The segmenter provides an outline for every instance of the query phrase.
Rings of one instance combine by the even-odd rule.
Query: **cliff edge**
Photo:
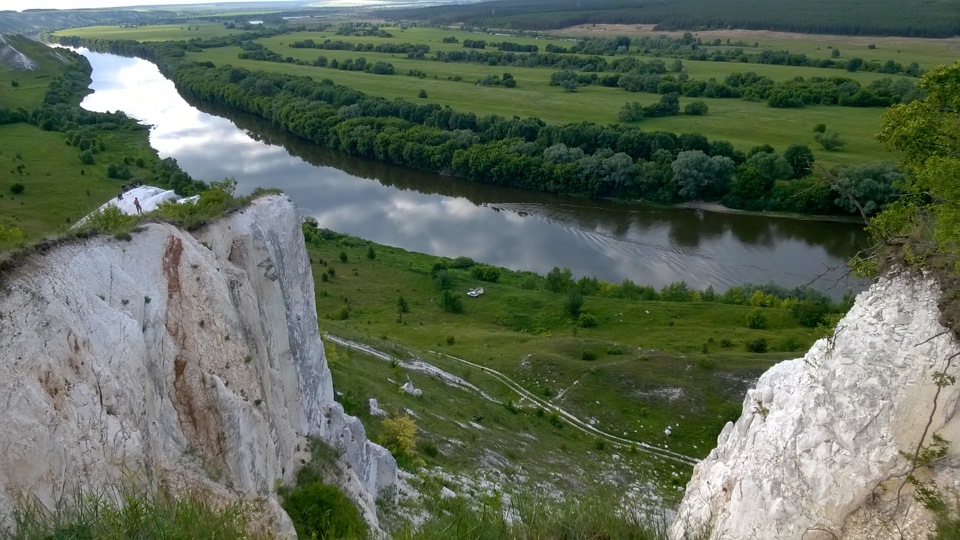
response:
[[[696,467],[670,532],[672,538],[761,539],[927,538],[935,528],[934,517],[918,500],[908,474],[935,490],[948,506],[955,508],[960,490],[960,417],[960,386],[948,379],[957,372],[959,347],[951,332],[939,324],[939,289],[933,281],[905,274],[881,279],[860,297],[830,338],[819,340],[803,358],[780,363],[767,371],[745,397],[741,419],[724,427],[716,448]],[[934,433],[949,441],[945,454],[914,470],[917,447],[932,448]]]
[[[396,482],[396,463],[386,450],[368,441],[362,425],[336,403],[317,324],[313,281],[295,206],[286,197],[270,195],[191,234],[166,223],[147,223],[129,242],[101,236],[63,245],[32,258],[5,278],[0,295],[0,512],[6,516],[19,498],[29,495],[51,509],[80,489],[108,491],[130,481],[165,487],[174,493],[199,492],[228,500],[238,497],[263,498],[275,533],[293,535],[292,527],[272,494],[277,481],[292,482],[302,460],[309,459],[307,437],[318,437],[341,451],[342,486],[359,502],[369,522],[376,524],[374,498]]]

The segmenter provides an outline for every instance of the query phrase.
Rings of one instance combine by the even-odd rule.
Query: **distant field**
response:
[[[786,50],[807,55],[814,58],[830,58],[833,48],[840,49],[841,58],[858,57],[868,61],[880,61],[893,60],[904,65],[917,62],[925,71],[942,64],[951,64],[960,57],[960,37],[932,39],[889,36],[846,36],[751,30],[732,29],[728,30],[709,30],[693,31],[692,34],[705,42],[721,39],[724,47],[728,38],[732,43],[742,41],[750,45],[757,43],[760,49]],[[569,37],[584,36],[607,36],[624,35],[632,37],[667,35],[675,37],[683,35],[684,31],[655,31],[652,25],[597,25],[576,26],[548,32],[553,35]],[[870,44],[876,45],[872,50]]]
[[[85,38],[100,38],[112,40],[161,41],[175,40],[187,41],[194,38],[205,39],[235,33],[240,33],[244,31],[227,29],[222,23],[190,22],[181,24],[152,25],[138,26],[93,26],[57,31],[53,35],[64,35],[77,36]]]

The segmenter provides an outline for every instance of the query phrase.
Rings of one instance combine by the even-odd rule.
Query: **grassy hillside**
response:
[[[486,291],[479,299],[462,296],[463,312],[453,313],[442,310],[443,292],[431,272],[441,259],[328,233],[309,234],[308,247],[315,277],[321,330],[334,336],[362,342],[393,357],[393,361],[372,357],[326,338],[335,385],[348,412],[361,417],[374,439],[382,435],[382,423],[368,411],[367,398],[376,397],[384,410],[415,415],[422,439],[414,459],[452,473],[469,473],[479,463],[495,470],[573,487],[616,469],[624,484],[652,482],[663,497],[673,498],[691,470],[684,462],[643,450],[640,443],[698,458],[707,455],[724,423],[739,416],[743,393],[763,371],[778,360],[796,357],[814,341],[814,331],[797,323],[786,306],[764,308],[708,302],[641,301],[598,295],[586,296],[581,311],[594,319],[597,325],[585,327],[569,313],[569,293],[550,292],[544,277],[501,269],[496,283],[478,280],[466,261],[447,261],[451,290],[461,295],[479,285]],[[467,381],[501,403],[495,403],[473,390],[453,387],[434,375],[402,365],[418,358]],[[609,439],[562,422],[546,404],[561,408],[620,440]],[[765,329],[749,329],[746,319],[759,309],[767,323]],[[523,396],[487,369],[500,373],[543,402]],[[424,392],[423,398],[397,392],[408,379]],[[754,343],[763,339],[769,352],[751,352]]]

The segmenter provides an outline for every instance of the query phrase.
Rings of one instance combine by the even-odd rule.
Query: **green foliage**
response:
[[[815,161],[815,157],[811,149],[807,145],[791,144],[784,152],[783,156],[791,167],[792,173],[791,177],[795,179],[806,177],[812,173]]]
[[[18,195],[22,194],[25,190],[24,184],[20,183],[13,183],[9,189],[10,193],[14,195]]]
[[[810,328],[814,328],[819,324],[823,323],[828,312],[828,308],[823,303],[810,300],[802,300],[793,304],[790,309],[792,315],[799,323]]]
[[[472,277],[480,280],[490,282],[496,282],[500,277],[500,269],[494,266],[481,264],[470,267]]]
[[[402,295],[397,298],[397,307],[399,313],[409,313],[409,303]]]
[[[460,293],[447,289],[443,291],[441,298],[441,308],[445,311],[451,313],[461,313],[463,310],[463,297]]]
[[[767,315],[760,309],[755,309],[747,315],[746,322],[747,327],[753,329],[766,329],[768,325]]]
[[[597,326],[598,322],[596,318],[592,314],[586,313],[580,313],[577,320],[578,326],[585,328],[592,328]]]
[[[826,150],[831,151],[839,149],[845,145],[846,141],[835,131],[829,131],[825,132],[815,132],[813,139],[817,142]]]
[[[297,487],[284,497],[282,506],[292,520],[298,536],[302,538],[362,540],[367,536],[367,527],[355,505],[336,487],[317,482],[313,482],[301,487]]]
[[[708,114],[709,109],[708,105],[704,102],[700,100],[695,100],[687,104],[684,109],[684,114],[696,116],[700,116]]]
[[[0,224],[0,250],[24,247],[25,243],[25,237],[22,230],[16,227],[5,227]]]
[[[564,305],[564,311],[572,317],[576,318],[581,314],[581,310],[584,303],[584,297],[578,290],[574,289],[571,290],[566,299]]]
[[[339,255],[339,258],[342,263],[346,263],[348,260],[348,256],[346,252],[345,251],[341,251]]]
[[[366,255],[369,260],[373,260],[376,259],[376,253],[372,245],[367,248]]]
[[[381,422],[381,432],[378,441],[381,445],[388,449],[395,457],[411,457],[415,455],[416,444],[417,440],[417,428],[415,420],[410,416],[405,414],[384,418]]]
[[[446,270],[439,270],[434,273],[433,279],[434,280],[440,288],[440,289],[445,291],[450,289],[453,285],[453,278],[451,274]]]
[[[0,530],[0,536],[13,539],[84,539],[173,538],[203,538],[213,540],[224,540],[248,537],[247,523],[253,516],[253,506],[243,501],[237,501],[222,507],[216,507],[196,496],[176,498],[163,492],[155,493],[120,486],[118,501],[103,494],[76,494],[72,497],[64,497],[57,508],[47,509],[34,499],[27,498],[15,508]]]
[[[755,353],[763,353],[767,352],[768,344],[766,338],[757,338],[759,339],[752,340],[746,343],[746,347],[747,351]]]

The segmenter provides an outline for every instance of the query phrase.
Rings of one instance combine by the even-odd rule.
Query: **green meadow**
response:
[[[207,39],[219,36],[243,33],[245,30],[227,29],[223,23],[201,22],[189,20],[181,24],[146,25],[140,26],[92,26],[58,31],[53,34],[58,35],[65,35],[78,36],[86,38],[100,38],[110,40],[133,40],[145,42],[154,41],[187,41],[193,39]]]
[[[575,462],[583,472],[610,466],[611,452],[659,462],[657,482],[680,486],[690,471],[682,464],[650,457],[629,443],[619,443],[550,422],[551,411],[513,391],[485,369],[494,369],[521,385],[527,391],[617,437],[650,444],[699,458],[706,456],[724,423],[739,416],[743,393],[764,370],[779,360],[800,356],[814,340],[814,331],[797,323],[786,308],[762,308],[766,329],[748,329],[746,318],[760,307],[704,302],[641,301],[601,296],[586,296],[581,310],[596,319],[596,327],[583,327],[567,311],[568,294],[548,291],[544,277],[501,269],[497,282],[479,281],[468,268],[453,268],[457,262],[370,243],[352,237],[308,235],[308,248],[313,268],[321,332],[363,342],[394,357],[397,363],[371,357],[326,340],[335,384],[348,411],[361,417],[375,438],[380,431],[378,420],[370,415],[365,400],[374,396],[390,412],[414,411],[425,442],[436,447],[418,457],[445,470],[466,470],[491,451],[506,457],[511,467],[533,468],[546,478]],[[400,362],[421,359],[477,386],[503,404],[490,403],[473,392],[449,387],[432,375],[404,369]],[[463,312],[451,313],[441,308],[443,292],[431,273],[438,260],[447,261],[452,290],[462,294]],[[418,398],[397,390],[409,378],[425,395]],[[768,344],[768,353],[750,352],[748,345],[762,338]],[[587,453],[605,458],[588,465],[569,456]],[[481,285],[484,295],[472,299],[463,293]],[[472,438],[483,439],[486,445],[456,444]],[[672,463],[681,476],[662,476]]]

